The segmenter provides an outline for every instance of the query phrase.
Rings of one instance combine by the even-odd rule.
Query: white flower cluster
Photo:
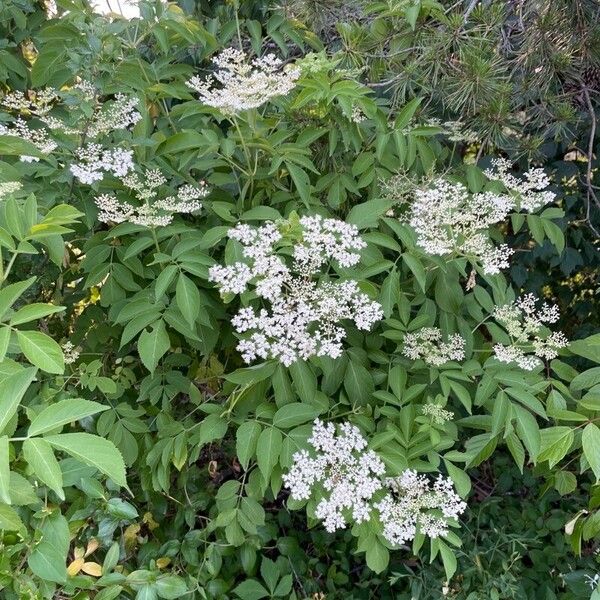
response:
[[[138,122],[142,117],[136,108],[139,102],[138,98],[125,96],[124,94],[117,94],[113,101],[102,104],[95,113],[93,118],[86,131],[87,136],[94,137],[112,132],[116,130],[124,130]]]
[[[422,359],[426,364],[434,366],[440,366],[449,361],[459,361],[465,358],[465,340],[458,334],[453,334],[448,337],[448,341],[444,341],[442,333],[439,328],[431,327],[424,327],[413,333],[406,333],[404,338],[403,351],[404,355],[413,360]]]
[[[432,487],[425,476],[419,476],[414,470],[407,470],[398,478],[383,478],[386,466],[375,452],[367,449],[367,442],[357,427],[347,422],[340,425],[338,434],[333,423],[323,424],[318,418],[314,423],[312,435],[308,440],[314,451],[301,450],[293,455],[293,463],[288,473],[283,475],[283,481],[293,499],[300,500],[319,499],[315,512],[316,517],[323,520],[325,528],[329,533],[344,528],[351,521],[359,523],[371,520],[375,508],[383,526],[383,535],[391,544],[401,544],[413,538],[418,531],[432,538],[447,534],[448,519],[457,518],[467,507],[455,492],[451,480],[439,475]],[[389,491],[379,502],[374,502],[374,496],[386,487]]]
[[[460,121],[447,121],[443,122],[437,118],[431,118],[426,121],[426,125],[441,128],[448,137],[449,141],[455,142],[474,143],[480,140],[480,136],[475,132],[468,128],[466,124]]]
[[[228,232],[229,237],[241,243],[246,262],[237,262],[228,266],[215,266],[210,269],[209,279],[215,282],[222,293],[243,294],[252,281],[256,295],[271,303],[271,310],[243,307],[231,322],[238,333],[250,335],[240,341],[237,347],[246,362],[251,362],[257,358],[275,358],[287,366],[299,359],[306,359],[314,355],[336,358],[341,355],[345,331],[338,323],[345,319],[353,320],[358,329],[367,330],[383,316],[381,306],[361,292],[356,281],[313,281],[332,259],[344,268],[354,265],[361,259],[357,252],[366,245],[358,234],[357,228],[338,220],[314,216],[300,218],[301,236],[293,240],[291,269],[277,251],[289,252],[291,240],[284,240],[277,223],[268,222],[257,228],[242,223]]]
[[[455,519],[464,512],[467,506],[456,493],[451,480],[439,475],[432,486],[426,476],[417,474],[415,470],[406,470],[400,477],[386,479],[385,483],[391,492],[375,505],[384,528],[383,535],[391,544],[400,545],[412,540],[418,532],[433,538],[446,535],[448,531],[448,519]]]
[[[74,346],[71,342],[68,341],[62,344],[62,348],[64,359],[65,364],[72,364],[76,362],[80,355],[80,350]]]
[[[438,404],[432,403],[430,402],[423,405],[421,409],[422,414],[431,418],[434,424],[442,425],[447,422],[453,419],[454,415],[451,411],[446,410]]]
[[[11,181],[7,182],[0,182],[0,199],[1,199],[21,189],[22,187],[22,183],[15,181]]]
[[[282,62],[272,54],[249,61],[244,52],[233,48],[229,48],[222,51],[213,61],[217,69],[213,74],[203,80],[195,76],[187,82],[188,87],[196,91],[204,104],[218,109],[225,114],[235,114],[242,111],[258,107],[275,97],[288,94],[295,86],[296,81],[300,75],[299,69],[294,68],[282,69]],[[216,82],[220,87],[214,87]]]
[[[208,188],[202,180],[196,187],[186,183],[177,189],[175,195],[169,195],[157,199],[160,187],[166,184],[167,180],[159,170],[146,170],[142,178],[136,171],[122,176],[122,183],[132,191],[141,205],[136,206],[111,194],[103,194],[95,198],[96,204],[100,211],[98,217],[99,221],[107,223],[119,223],[127,221],[139,225],[150,227],[160,227],[168,225],[172,222],[174,213],[190,213],[200,210],[202,204],[198,201],[208,194]]]
[[[556,357],[559,349],[567,347],[569,342],[565,335],[561,332],[554,332],[544,335],[545,325],[557,322],[559,318],[558,306],[545,303],[540,308],[536,308],[537,298],[532,294],[526,294],[513,303],[496,307],[493,317],[504,326],[512,341],[511,345],[494,344],[494,354],[496,359],[504,363],[515,363],[520,367],[526,370],[532,370],[540,365],[540,359],[550,360]],[[534,354],[526,354],[529,347],[533,347]]]
[[[529,212],[534,212],[546,205],[554,201],[555,197],[554,193],[546,189],[551,182],[542,169],[538,168],[531,169],[524,174],[524,179],[519,179],[509,172],[512,166],[509,160],[502,158],[492,160],[493,169],[488,169],[483,172],[489,179],[501,181],[506,188],[515,196],[517,208]]]
[[[54,102],[58,97],[57,91],[52,88],[46,88],[36,91],[30,91],[26,94],[19,90],[15,90],[6,94],[0,101],[1,105],[10,110],[41,116],[48,113],[51,109]]]
[[[426,253],[443,256],[454,253],[480,261],[486,274],[497,274],[509,265],[509,259],[514,251],[505,244],[495,246],[490,239],[488,232],[491,225],[504,221],[510,212],[517,210],[535,211],[554,199],[554,193],[543,190],[550,183],[541,169],[533,169],[525,173],[525,180],[519,180],[508,173],[509,162],[498,158],[494,163],[496,170],[484,172],[488,178],[500,180],[510,190],[507,194],[488,192],[470,194],[464,185],[439,179],[430,187],[418,190],[409,210],[407,221],[417,234],[417,242]]]
[[[16,137],[27,141],[34,145],[42,154],[49,154],[57,148],[57,143],[48,136],[48,132],[44,128],[37,129],[33,129],[29,127],[28,123],[19,117],[8,126],[0,123],[0,135]],[[21,154],[20,160],[24,162],[38,162],[40,158]]]
[[[299,500],[308,500],[313,493],[313,488],[318,485],[322,488],[324,496],[320,500],[316,509],[316,516],[324,521],[325,529],[330,532],[345,528],[347,523],[345,512],[351,514],[353,520],[358,523],[370,520],[372,508],[369,501],[382,486],[381,479],[386,467],[374,451],[366,449],[367,443],[357,427],[347,422],[340,425],[341,434],[337,435],[335,426],[331,423],[324,425],[318,418],[314,424],[312,435],[308,441],[317,453],[314,458],[304,449],[293,456],[294,462],[288,473],[283,475],[284,485],[290,489],[292,498]]]
[[[71,173],[84,184],[93,184],[94,182],[102,180],[105,173],[110,173],[117,177],[123,177],[134,168],[133,157],[133,151],[119,148],[107,149],[96,143],[90,143],[77,150],[76,155],[79,162],[71,164],[70,169]]]

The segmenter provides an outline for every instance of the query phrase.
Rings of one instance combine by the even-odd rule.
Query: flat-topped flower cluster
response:
[[[381,306],[360,290],[355,280],[337,280],[323,278],[332,262],[343,268],[355,265],[360,261],[359,251],[367,244],[359,237],[357,227],[341,221],[317,216],[306,216],[298,220],[295,232],[291,231],[290,222],[268,222],[258,228],[242,223],[228,232],[229,237],[241,243],[244,260],[227,266],[215,266],[210,269],[209,279],[217,284],[222,294],[242,294],[252,287],[255,295],[265,300],[270,307],[257,309],[250,306],[241,308],[231,322],[238,334],[246,334],[237,347],[247,363],[259,358],[273,358],[288,366],[299,359],[305,359],[315,355],[336,358],[341,355],[345,332],[340,322],[346,319],[352,320],[359,329],[367,330],[383,316]]]
[[[77,136],[81,144],[69,159],[71,173],[82,183],[91,184],[102,179],[106,172],[121,177],[132,168],[132,151],[99,143],[97,139],[130,128],[142,118],[137,109],[139,98],[118,94],[112,99],[100,102],[93,84],[82,80],[66,92],[44,87],[40,90],[14,91],[7,94],[0,100],[0,106],[19,115],[11,122],[0,125],[0,135],[19,137],[33,144],[41,154],[48,155],[60,147],[64,151],[66,145],[60,144],[56,135]],[[52,109],[59,105],[62,96],[72,96],[68,121],[51,113]],[[89,111],[72,109],[73,101],[88,105]],[[25,162],[38,162],[38,157],[23,155],[20,159]],[[32,117],[35,122],[26,121],[23,116]]]
[[[542,304],[541,308],[537,308],[538,300],[533,294],[526,294],[512,303],[497,307],[494,311],[494,317],[505,329],[511,339],[511,345],[494,344],[494,354],[496,359],[505,363],[515,363],[520,367],[526,370],[532,370],[541,364],[541,359],[551,360],[557,356],[560,349],[568,346],[568,340],[563,332],[548,332],[546,325],[556,323],[560,317],[557,305]]]
[[[161,188],[167,184],[167,180],[158,169],[148,169],[141,175],[134,171],[121,177],[122,184],[131,191],[140,204],[136,206],[126,200],[120,199],[112,194],[103,194],[96,197],[95,202],[99,210],[98,218],[101,222],[110,223],[121,223],[126,221],[139,225],[150,227],[168,226],[172,222],[174,213],[190,213],[200,210],[202,205],[199,200],[208,194],[208,189],[203,180],[196,185],[185,184],[178,187],[174,194],[170,194],[159,197]]]
[[[481,265],[485,274],[496,274],[509,266],[509,260],[514,251],[506,244],[495,245],[489,237],[489,227],[505,220],[510,213],[521,210],[534,212],[554,200],[554,193],[545,189],[549,184],[549,180],[541,169],[531,169],[524,175],[524,179],[518,179],[509,173],[510,162],[503,159],[496,159],[493,163],[494,169],[484,171],[488,179],[501,181],[508,192],[502,193],[487,191],[473,194],[462,184],[439,179],[430,186],[417,190],[406,219],[417,235],[417,243],[428,254],[446,256],[454,254],[467,257]]]
[[[208,106],[216,108],[225,114],[232,115],[248,109],[256,108],[276,97],[287,95],[295,86],[300,74],[299,69],[292,67],[286,69],[282,68],[282,62],[272,54],[250,60],[243,51],[233,48],[227,48],[212,60],[217,68],[213,74],[204,79],[194,76],[186,84],[197,92],[201,101]]]
[[[409,358],[416,360],[421,359],[427,364],[433,366],[440,366],[450,361],[459,361],[464,359],[465,355],[465,341],[460,334],[451,334],[444,342],[444,337],[440,329],[435,327],[424,327],[414,332],[405,334],[403,348],[403,354]]]
[[[318,499],[314,515],[323,521],[326,530],[330,532],[345,528],[349,523],[360,523],[371,520],[375,512],[383,528],[382,534],[391,544],[398,545],[412,539],[420,532],[433,538],[447,535],[449,519],[456,519],[467,507],[455,492],[451,481],[440,475],[432,486],[426,476],[419,475],[413,470],[406,470],[397,478],[384,478],[385,464],[374,451],[367,449],[367,442],[357,427],[347,422],[340,424],[338,434],[333,423],[325,424],[318,419],[314,423],[312,435],[307,441],[315,451],[302,450],[294,455],[294,462],[288,473],[283,475],[284,484],[290,491],[291,497],[296,500]]]

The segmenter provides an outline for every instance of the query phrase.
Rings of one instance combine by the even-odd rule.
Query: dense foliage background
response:
[[[227,598],[567,599],[600,598],[600,427],[600,341],[598,307],[600,185],[597,180],[600,73],[600,7],[595,0],[518,1],[340,0],[140,2],[140,19],[96,13],[85,0],[3,0],[0,4],[0,518],[0,597],[10,599]],[[357,281],[361,292],[382,305],[383,318],[366,331],[347,320],[340,357],[314,356],[285,365],[270,356],[245,365],[231,319],[242,306],[259,306],[256,293],[221,294],[208,270],[243,259],[242,246],[227,235],[239,222],[258,227],[275,220],[285,233],[282,257],[301,241],[298,217],[317,214],[355,224],[366,246],[353,266],[330,265],[322,279]],[[393,478],[407,469],[449,476],[468,506],[445,537],[418,536],[403,546],[390,544],[376,520],[328,533],[315,515],[315,503],[292,500],[283,480],[298,450],[307,448],[313,419],[358,426]],[[514,248],[509,267],[489,274],[475,252],[426,253],[411,223],[411,208],[436,179],[463,184],[468,195],[507,192],[483,173],[497,156],[506,158],[519,182],[530,167],[545,169],[554,199],[530,212],[517,209],[485,230],[485,239]],[[196,75],[203,81],[216,67],[210,60],[227,48],[242,49],[250,60],[273,52],[297,73],[292,90],[233,115],[202,102],[186,82]],[[567,335],[570,345],[530,371],[494,358],[494,344],[513,344],[493,310],[529,293],[560,307],[560,320],[550,327]],[[119,173],[130,159],[141,178],[147,169],[162,171],[161,199],[188,185],[206,187],[201,210],[185,210],[160,224],[139,218],[140,197]],[[437,364],[405,356],[406,338],[427,326],[465,339],[465,359]],[[133,210],[120,220],[101,216],[102,196],[115,194]],[[131,121],[118,123],[118,102],[131,102]],[[434,404],[453,413],[436,421],[423,407]],[[96,172],[81,152],[97,142]]]

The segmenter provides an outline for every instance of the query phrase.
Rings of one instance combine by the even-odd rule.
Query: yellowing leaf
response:
[[[159,569],[165,568],[166,567],[171,563],[171,559],[167,557],[162,557],[158,559],[157,558],[156,564]]]
[[[71,562],[67,568],[67,572],[70,577],[72,577],[78,574],[82,568],[85,562],[83,558],[77,558],[72,562]]]
[[[102,577],[102,567],[98,563],[92,562],[85,562],[80,569],[87,574],[96,577]]]

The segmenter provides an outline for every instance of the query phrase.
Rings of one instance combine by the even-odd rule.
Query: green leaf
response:
[[[156,591],[159,597],[165,600],[175,600],[188,592],[188,586],[183,578],[175,575],[166,575],[168,576],[160,577],[156,582]]]
[[[13,314],[10,320],[10,325],[13,326],[39,319],[46,316],[59,312],[64,311],[66,307],[53,305],[48,303],[32,303],[21,308]]]
[[[176,287],[176,304],[185,319],[192,328],[198,315],[200,310],[200,295],[196,286],[189,277],[180,273]]]
[[[36,279],[34,276],[29,279],[11,284],[4,287],[0,290],[0,317],[3,317],[6,312],[21,295],[33,284]]]
[[[225,376],[226,380],[239,385],[246,385],[262,381],[271,377],[277,368],[277,363],[274,361],[269,361],[264,363],[244,368],[240,368]]]
[[[314,406],[304,403],[296,402],[285,405],[279,409],[278,409],[273,418],[273,426],[283,429],[289,429],[298,425],[311,421],[319,414],[320,410]]]
[[[369,568],[376,573],[381,573],[387,568],[389,561],[389,551],[384,545],[380,543],[376,536],[373,536],[372,539],[368,545],[366,551],[366,563]]]
[[[0,531],[4,530],[9,531],[22,531],[25,527],[17,512],[9,506],[5,504],[0,504]]]
[[[43,438],[26,439],[23,444],[23,453],[26,460],[33,470],[36,477],[51,489],[64,501],[63,480],[62,472],[49,443]]]
[[[153,373],[157,366],[160,359],[170,348],[170,341],[165,326],[164,321],[158,320],[152,327],[151,331],[144,330],[138,340],[137,346],[141,361],[148,370]]]
[[[119,485],[126,488],[125,464],[119,451],[113,443],[96,435],[85,433],[68,433],[49,436],[44,439],[54,447],[65,452],[80,461],[95,468]]]
[[[582,439],[582,443],[584,455],[593,471],[597,481],[600,480],[600,430],[594,423],[590,423],[583,429]]]
[[[541,442],[540,449],[538,456],[538,461],[549,461],[549,468],[553,468],[566,454],[572,446],[574,439],[574,434],[572,428],[565,426],[558,426],[541,430],[540,433]]]
[[[245,470],[247,469],[251,458],[255,453],[258,439],[262,430],[261,425],[255,421],[246,421],[237,429],[236,436],[236,452],[239,462]]]
[[[449,581],[455,573],[457,569],[457,560],[452,550],[440,539],[438,539],[438,545],[442,559],[447,580]]]
[[[513,405],[513,408],[516,412],[516,429],[519,437],[527,449],[531,459],[535,465],[540,448],[541,442],[539,427],[535,419],[531,413],[517,405]]]
[[[16,136],[0,135],[0,155],[20,155],[31,156],[39,158],[43,158],[44,156],[36,146],[30,142],[24,139],[22,139]]]
[[[49,373],[56,374],[62,374],[64,371],[64,358],[61,348],[57,342],[44,333],[36,331],[17,331],[17,336],[20,347],[23,353],[30,363]]]
[[[254,579],[248,579],[237,586],[233,591],[237,596],[243,600],[259,600],[270,595],[268,591],[257,581]]]
[[[46,518],[39,529],[41,533],[41,540],[29,557],[28,564],[33,573],[44,580],[61,584],[66,582],[67,575],[66,566],[66,561],[68,553],[70,536],[67,520],[60,513],[56,512]]]
[[[265,480],[268,481],[271,475],[273,468],[278,460],[282,445],[282,435],[280,430],[270,427],[263,430],[258,439],[257,444],[257,460],[258,466]]]
[[[290,365],[289,369],[292,379],[293,385],[298,395],[302,401],[310,403],[314,399],[317,389],[317,382],[316,377],[309,364],[304,361],[298,361]]]
[[[13,418],[22,399],[29,386],[33,380],[37,372],[37,368],[31,367],[3,377],[0,381],[0,433],[4,430],[10,420]]]
[[[600,363],[600,332],[584,339],[572,341],[569,345],[569,351],[575,354],[586,358],[596,363]]]
[[[43,409],[33,420],[30,425],[27,436],[31,437],[45,433],[64,425],[107,410],[109,407],[100,404],[96,402],[80,399],[65,399]]]
[[[353,224],[360,229],[372,228],[376,227],[379,219],[393,205],[393,201],[386,199],[374,199],[363,203],[353,206],[350,211],[346,219],[347,222]]]
[[[7,436],[0,436],[0,501],[6,504],[11,504],[11,499],[9,491],[10,483],[9,445],[8,438]]]

